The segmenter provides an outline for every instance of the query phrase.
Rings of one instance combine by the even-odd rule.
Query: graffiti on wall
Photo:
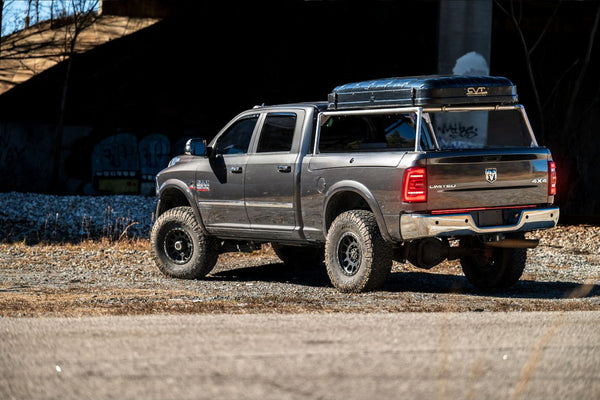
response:
[[[170,142],[166,136],[159,134],[152,134],[140,140],[138,148],[140,159],[141,187],[140,189],[142,194],[154,194],[155,186],[155,177],[158,172],[167,166],[171,156]]]
[[[444,123],[437,127],[436,132],[442,135],[446,135],[453,139],[462,138],[470,139],[478,135],[478,128],[474,126],[466,126],[461,122],[450,124]]]
[[[169,139],[161,134],[151,134],[139,140],[135,135],[127,133],[120,133],[104,139],[95,145],[92,154],[92,171],[94,188],[101,193],[122,194],[137,194],[152,195],[154,191],[154,176],[167,165],[171,156]]]
[[[469,114],[459,113],[443,113],[436,116],[435,122],[436,136],[439,144],[444,148],[450,149],[457,148],[481,148],[485,147],[487,143],[488,123],[488,116],[486,111],[481,112],[470,112]]]

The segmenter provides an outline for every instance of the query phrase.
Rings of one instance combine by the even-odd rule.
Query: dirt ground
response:
[[[123,241],[96,240],[70,244],[51,243],[31,245],[23,243],[0,243],[0,316],[22,317],[165,314],[196,313],[288,313],[379,312],[510,311],[600,310],[600,226],[578,225],[574,226],[559,226],[552,230],[531,234],[541,239],[540,247],[528,251],[528,265],[520,282],[507,290],[500,292],[482,292],[472,287],[464,277],[458,261],[445,262],[431,270],[420,270],[408,264],[395,263],[391,275],[381,290],[359,294],[342,294],[332,287],[323,266],[319,268],[295,269],[283,265],[268,246],[253,254],[229,253],[221,255],[213,272],[205,280],[178,280],[164,277],[154,265],[147,240]]]

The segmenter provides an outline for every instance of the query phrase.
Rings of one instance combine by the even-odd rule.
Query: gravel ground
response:
[[[362,294],[341,294],[330,285],[324,268],[294,269],[283,265],[268,246],[253,254],[229,253],[221,255],[213,272],[205,280],[178,280],[164,277],[154,264],[149,250],[148,233],[153,220],[154,199],[135,196],[83,197],[4,193],[0,199],[0,316],[43,316],[126,315],[165,313],[283,313],[310,312],[496,311],[600,310],[600,227],[585,225],[558,226],[554,229],[529,234],[542,240],[540,246],[528,252],[529,262],[521,281],[506,291],[490,293],[478,291],[468,284],[457,261],[445,262],[429,271],[419,270],[408,264],[395,263],[390,277],[381,290]]]
[[[0,193],[0,241],[16,242],[24,240],[28,243],[37,243],[41,241],[79,241],[86,239],[108,238],[113,239],[126,238],[148,238],[156,207],[156,199],[152,197],[119,195],[115,196],[58,196],[28,193]]]

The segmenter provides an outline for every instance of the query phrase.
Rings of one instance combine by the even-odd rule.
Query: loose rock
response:
[[[600,227],[587,225],[559,226],[553,229],[529,233],[528,237],[540,237],[540,246],[528,251],[528,264],[520,282],[503,292],[481,292],[471,286],[464,277],[458,261],[445,262],[429,271],[417,269],[409,264],[394,263],[392,273],[380,291],[357,294],[342,294],[331,286],[324,268],[291,268],[283,265],[268,246],[252,254],[234,253],[222,254],[214,270],[204,280],[179,280],[164,277],[155,265],[150,253],[148,236],[153,219],[155,199],[138,196],[109,196],[105,197],[63,196],[5,193],[0,196],[0,316],[64,316],[172,313],[233,313],[364,312],[525,311],[574,310],[600,310]]]

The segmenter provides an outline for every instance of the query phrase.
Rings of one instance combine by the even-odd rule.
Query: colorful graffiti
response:
[[[139,140],[135,135],[127,133],[120,133],[104,139],[95,145],[92,154],[92,164],[93,186],[99,193],[124,194],[137,194],[152,195],[155,189],[154,178],[157,173],[167,165],[171,156],[171,148],[169,139],[161,134],[151,134]]]

